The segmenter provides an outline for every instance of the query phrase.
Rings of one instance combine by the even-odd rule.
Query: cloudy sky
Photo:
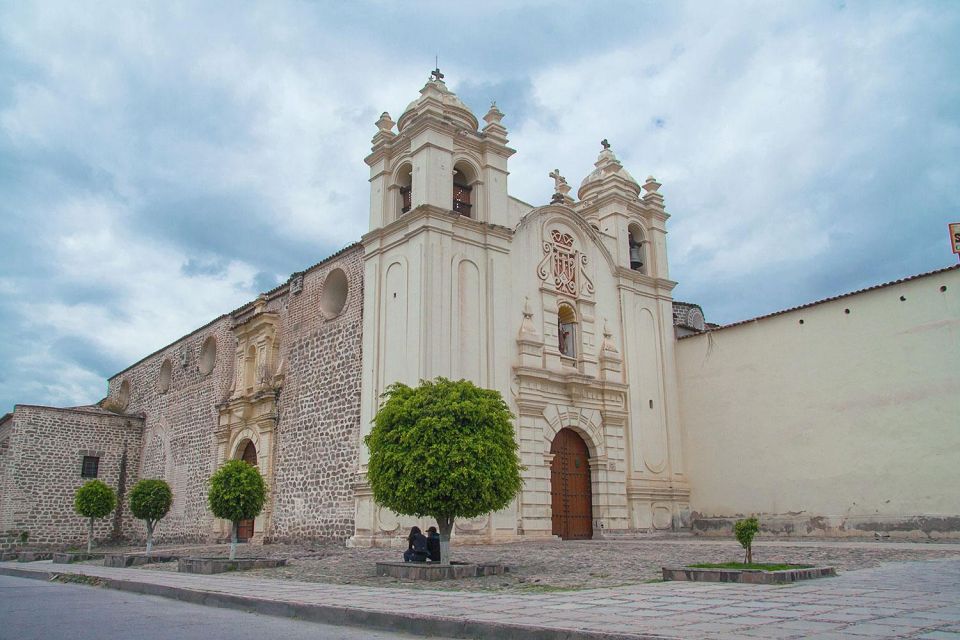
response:
[[[505,113],[512,147],[510,191],[522,200],[544,205],[553,190],[547,173],[557,166],[575,187],[591,169],[604,136],[635,177],[657,176],[671,213],[669,247],[676,299],[701,303],[710,321],[725,323],[952,264],[945,224],[960,220],[960,10],[958,2],[699,2],[486,2],[482,3],[336,2],[2,2],[0,12],[0,414],[17,402],[72,405],[100,400],[108,376],[360,237],[366,229],[368,194],[366,154],[381,111],[398,116],[424,83],[438,53],[449,85],[481,116],[493,98]]]

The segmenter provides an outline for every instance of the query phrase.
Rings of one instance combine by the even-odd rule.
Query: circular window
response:
[[[124,380],[121,384],[117,396],[117,405],[121,411],[126,410],[129,404],[131,388],[129,380]]]
[[[162,394],[168,391],[171,383],[172,365],[170,359],[165,359],[160,368],[157,384],[157,391]]]
[[[324,283],[320,301],[321,310],[328,317],[333,317],[339,314],[342,310],[345,304],[349,288],[347,277],[343,270],[338,268],[331,271],[326,278]]]
[[[214,336],[209,336],[203,343],[200,354],[199,362],[198,366],[201,374],[206,375],[210,374],[213,370],[216,362],[217,348],[216,340]]]

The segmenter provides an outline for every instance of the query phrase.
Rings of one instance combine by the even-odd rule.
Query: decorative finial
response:
[[[438,66],[431,72],[431,80],[439,82],[445,77],[441,72]]]
[[[533,314],[530,308],[528,297],[525,297],[523,312],[523,319],[519,333],[521,338],[528,337],[533,337],[537,334],[532,322]]]
[[[601,142],[601,144],[604,150],[608,150],[612,147],[611,146],[607,139],[605,137]]]
[[[644,184],[643,183],[643,188],[647,193],[649,195],[655,194],[658,190],[661,185],[653,176],[648,176]]]
[[[391,131],[395,123],[393,122],[391,117],[388,112],[383,112],[380,117],[376,123],[376,125],[380,131]]]

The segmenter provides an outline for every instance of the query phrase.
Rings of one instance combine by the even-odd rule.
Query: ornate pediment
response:
[[[540,279],[551,284],[557,292],[576,298],[583,294],[592,295],[594,291],[594,285],[586,273],[587,255],[576,248],[574,235],[553,228],[550,232],[550,239],[543,242],[544,257],[538,265],[537,272]]]

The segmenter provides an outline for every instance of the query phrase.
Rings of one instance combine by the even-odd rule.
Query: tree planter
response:
[[[178,560],[181,556],[165,553],[110,553],[105,554],[104,567],[122,568],[153,563],[169,562]]]
[[[732,583],[755,584],[782,584],[815,578],[836,576],[836,570],[832,567],[823,567],[795,568],[773,571],[742,569],[700,568],[687,567],[675,568],[664,568],[662,570],[663,580],[670,581],[727,582]]]
[[[178,572],[208,575],[233,571],[239,571],[264,568],[273,568],[286,565],[287,559],[255,558],[238,558],[234,559],[222,558],[186,557],[178,559]]]
[[[498,575],[509,572],[509,568],[504,565],[494,564],[478,564],[454,562],[448,564],[438,563],[376,562],[376,576],[387,576],[407,580],[421,580],[432,581],[448,579],[455,579],[493,575]]]
[[[47,551],[19,551],[17,559],[18,562],[29,562],[47,560],[51,560],[53,556],[53,552]]]
[[[5,551],[0,553],[0,561],[14,561],[18,559],[19,553],[14,551]]]
[[[53,554],[52,561],[58,564],[67,564],[76,562],[80,562],[88,560],[104,558],[104,553],[68,552],[59,552]]]

